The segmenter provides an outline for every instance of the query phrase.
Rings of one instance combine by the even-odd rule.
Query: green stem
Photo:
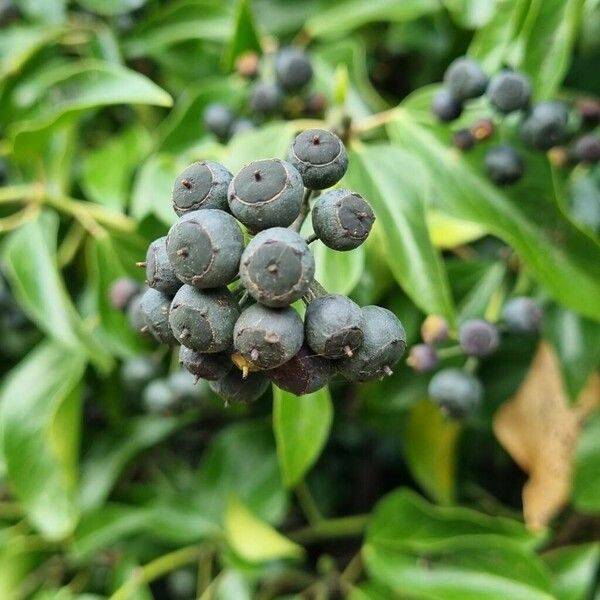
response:
[[[306,517],[309,524],[313,525],[323,520],[323,517],[310,490],[305,482],[301,481],[295,489],[295,492],[302,511]]]
[[[310,199],[315,196],[319,193],[312,190],[305,189],[300,211],[299,215],[295,220],[289,227],[289,229],[298,233],[300,232],[305,221],[307,217],[310,212]]]
[[[469,374],[474,375],[477,370],[479,364],[479,360],[475,357],[471,356],[467,358],[467,359],[464,366],[464,370],[468,372]]]
[[[38,184],[22,184],[18,185],[0,187],[0,203],[8,203],[18,201],[33,196],[38,196],[41,188]]]
[[[459,345],[455,345],[446,348],[442,348],[437,350],[437,355],[439,359],[451,358],[462,355],[463,351]]]
[[[288,537],[294,541],[301,544],[310,544],[325,539],[362,536],[370,515],[366,514],[339,518],[322,520],[309,526],[289,533]]]

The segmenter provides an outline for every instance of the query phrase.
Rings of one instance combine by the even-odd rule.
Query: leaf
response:
[[[255,51],[260,54],[262,53],[259,35],[257,29],[249,0],[237,0],[235,17],[234,18],[234,30],[232,35],[224,57],[225,68],[230,71],[235,63],[236,58],[241,54],[247,51]]]
[[[501,407],[494,417],[493,428],[497,439],[522,469],[530,475],[523,489],[523,511],[526,524],[532,529],[540,529],[547,525],[568,500],[570,495],[573,455],[583,416],[600,402],[600,376],[594,374],[579,397],[577,407],[571,408],[565,393],[560,374],[560,369],[556,355],[547,343],[541,341],[528,374],[512,399]]]
[[[600,412],[596,412],[585,425],[577,442],[575,453],[573,483],[573,503],[580,510],[587,512],[600,512]]]
[[[455,496],[457,449],[458,438],[461,431],[461,426],[458,422],[445,419],[439,409],[432,402],[425,400],[413,406],[410,410],[404,434],[404,457],[412,475],[428,494],[435,500],[443,504],[453,503]]]
[[[242,558],[253,563],[264,562],[284,558],[301,558],[304,553],[304,549],[279,533],[272,527],[258,518],[241,502],[233,495],[228,501],[224,523],[226,539],[233,550]]]
[[[0,392],[0,422],[3,433],[2,444],[10,485],[34,526],[48,539],[57,540],[69,535],[74,528],[78,517],[76,498],[80,406],[81,398],[79,385],[85,369],[85,356],[60,347],[47,340],[33,350],[9,375]]]
[[[468,319],[477,317],[482,318],[486,318],[491,321],[497,320],[498,314],[488,315],[488,309],[495,298],[502,294],[502,283],[506,274],[506,266],[502,263],[498,262],[492,264],[486,272],[476,284],[469,292],[462,301],[459,310],[459,322]]]
[[[134,11],[145,5],[148,0],[77,0],[77,2],[80,6],[89,11],[101,15],[112,16]]]
[[[64,20],[66,12],[66,0],[15,0],[15,4],[24,15],[30,19],[47,23],[59,23]]]
[[[430,237],[434,246],[443,249],[451,249],[474,241],[482,237],[487,233],[484,227],[474,223],[455,218],[440,211],[433,209],[426,210],[426,219]]]
[[[443,315],[451,321],[455,319],[454,308],[443,263],[431,242],[425,220],[425,210],[422,196],[418,191],[418,186],[423,186],[423,172],[406,152],[390,146],[364,146],[351,154],[349,170],[346,179],[350,187],[364,196],[372,205],[383,234],[384,248],[390,269],[398,283],[418,307],[426,313]]]
[[[444,5],[456,21],[464,27],[470,29],[478,29],[484,26],[494,15],[498,11],[497,6],[500,0],[489,0],[485,3],[478,0],[443,0]]]
[[[364,273],[365,254],[362,246],[350,252],[338,252],[328,248],[319,241],[315,241],[312,245],[316,266],[315,277],[326,290],[331,293],[348,294],[355,288]]]
[[[333,408],[331,398],[327,388],[299,397],[273,386],[273,425],[277,446],[277,454],[280,468],[284,483],[288,487],[292,487],[299,483],[305,474],[312,466],[320,454],[328,437],[333,417]]]
[[[591,598],[600,561],[600,544],[595,543],[572,546],[565,546],[545,553],[541,556],[550,569],[554,583],[553,587],[556,600],[585,600]]]

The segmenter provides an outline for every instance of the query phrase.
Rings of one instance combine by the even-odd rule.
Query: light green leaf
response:
[[[64,20],[66,11],[66,0],[13,0],[17,7],[23,12],[26,17],[35,21],[40,21],[46,23],[59,23]]]
[[[487,233],[485,228],[478,224],[468,221],[458,219],[435,209],[428,209],[426,212],[426,219],[430,237],[434,246],[441,249],[451,249],[474,241],[482,237]]]
[[[591,543],[574,546],[564,546],[543,554],[542,557],[548,566],[552,575],[554,593],[557,600],[584,600],[592,598],[592,593],[600,563],[600,543]]]
[[[466,28],[473,29],[477,29],[483,27],[494,15],[497,11],[497,6],[500,0],[489,0],[482,2],[479,0],[443,0],[444,5],[456,21]]]
[[[338,252],[328,248],[319,241],[315,241],[311,246],[315,258],[316,268],[315,277],[324,288],[330,293],[349,294],[355,287],[363,274],[365,261],[365,252],[363,246],[348,252]]]
[[[491,302],[497,295],[502,293],[502,283],[506,273],[506,268],[504,264],[499,262],[492,264],[489,268],[471,289],[461,302],[459,310],[459,321],[477,317],[480,318],[489,318],[488,311]]]
[[[77,3],[85,9],[97,14],[111,16],[134,11],[146,4],[147,0],[77,0]]]
[[[596,410],[595,414],[587,422],[577,442],[574,464],[573,487],[572,496],[574,504],[580,511],[600,513],[600,411]]]
[[[316,392],[298,397],[273,386],[274,405],[273,410],[273,424],[277,446],[277,454],[284,483],[288,487],[292,487],[298,483],[314,463],[320,454],[328,437],[333,417],[333,408],[331,399],[328,389],[324,388]]]

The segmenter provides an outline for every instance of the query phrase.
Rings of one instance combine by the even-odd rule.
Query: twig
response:
[[[325,539],[361,536],[365,528],[368,521],[369,515],[365,514],[332,519],[325,519],[307,527],[288,533],[288,537],[294,541],[301,544],[310,544]]]
[[[313,525],[323,520],[322,515],[310,490],[304,481],[301,481],[294,490],[301,508],[309,524]]]

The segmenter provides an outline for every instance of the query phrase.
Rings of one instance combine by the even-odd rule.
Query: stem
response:
[[[339,581],[342,592],[349,593],[352,585],[355,581],[357,581],[361,574],[363,569],[363,564],[361,550],[356,554],[355,554],[339,577]]]
[[[309,524],[313,525],[323,520],[322,515],[310,490],[305,482],[301,481],[295,489],[295,492],[302,511],[306,517]]]
[[[40,195],[41,186],[38,184],[20,184],[22,185],[17,185],[2,187],[0,189],[0,203],[8,203],[18,201],[28,197]]]
[[[438,349],[436,352],[439,359],[451,358],[462,355],[463,351],[459,345],[454,345],[456,346],[451,346],[446,348]]]
[[[389,109],[364,118],[356,122],[353,126],[353,131],[357,133],[364,132],[397,120],[401,110],[396,106],[395,108]]]
[[[471,356],[472,357],[468,357],[465,363],[464,368],[465,371],[472,375],[475,374],[476,371],[479,364],[479,360],[475,357]]]
[[[325,519],[309,526],[289,533],[288,537],[294,541],[301,544],[310,544],[325,539],[362,536],[370,515],[366,514],[364,515],[357,515],[333,519]]]
[[[305,189],[300,211],[299,215],[295,220],[289,227],[289,229],[298,233],[300,232],[305,221],[310,211],[310,201],[314,194],[317,195],[313,190]]]
[[[314,233],[312,234],[310,234],[306,239],[306,243],[309,244],[310,244],[319,239],[317,235]]]

